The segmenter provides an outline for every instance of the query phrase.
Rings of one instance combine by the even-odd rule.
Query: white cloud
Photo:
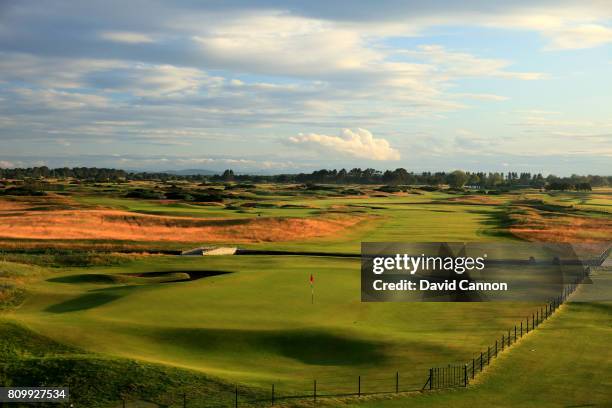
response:
[[[148,35],[140,33],[133,32],[119,31],[106,31],[100,33],[100,37],[106,40],[122,43],[133,44],[151,43],[154,42],[153,38]]]
[[[468,53],[450,51],[440,45],[421,45],[415,50],[402,52],[405,54],[425,59],[434,65],[437,71],[440,71],[452,77],[483,77],[488,76],[524,80],[536,80],[545,78],[544,74],[536,72],[519,72],[507,71],[506,68],[512,64],[508,60],[481,58]]]
[[[608,25],[612,15],[612,9],[606,0],[598,2],[572,2],[548,7],[534,3],[531,7],[521,8],[492,16],[488,21],[480,20],[475,21],[484,26],[535,31],[548,40],[547,49],[565,50],[589,48],[597,47],[612,42],[612,29]]]
[[[122,85],[116,88],[132,92],[138,96],[172,96],[192,94],[197,92],[200,88],[206,85],[213,85],[220,82],[221,78],[210,77],[204,72],[195,68],[190,68],[178,67],[171,65],[158,65],[138,64],[125,71]]]
[[[193,36],[192,40],[199,45],[202,52],[218,64],[242,68],[247,64],[251,70],[269,73],[276,73],[311,76],[365,68],[374,61],[381,60],[384,55],[378,51],[365,45],[362,35],[358,30],[347,29],[327,21],[291,16],[276,12],[272,12],[266,15],[257,15],[245,16],[219,24],[213,24],[208,31]]]
[[[314,150],[334,153],[339,153],[358,158],[374,160],[400,160],[400,154],[396,149],[392,148],[387,140],[380,138],[374,138],[371,132],[365,129],[357,128],[356,130],[346,129],[342,130],[340,136],[331,136],[313,133],[307,134],[300,134],[289,139],[290,143]]]
[[[0,160],[0,168],[12,168],[16,167],[15,164],[15,163],[8,161],[4,160]]]
[[[98,108],[103,108],[109,105],[109,98],[100,95],[60,91],[52,89],[41,89],[19,88],[14,88],[12,91],[18,102],[23,104],[28,107],[41,106],[51,109],[66,110]]]
[[[566,27],[553,31],[551,38],[551,49],[576,49],[593,48],[608,43],[612,43],[612,28],[596,24],[583,24],[570,27]]]

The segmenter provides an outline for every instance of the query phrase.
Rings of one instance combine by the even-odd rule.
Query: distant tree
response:
[[[469,174],[467,185],[468,183],[470,186],[474,186],[479,185],[481,181],[479,175],[475,173],[474,173]]]
[[[598,187],[605,186],[607,185],[607,181],[604,177],[597,175],[593,175],[595,176],[589,176],[590,180],[590,184],[594,187]]]
[[[496,173],[489,173],[488,178],[488,183],[487,181],[488,186],[492,186],[490,187],[497,186],[503,184],[503,174],[495,172]]]
[[[592,188],[590,183],[586,182],[582,183],[580,183],[576,184],[575,189],[578,191],[592,191]]]
[[[229,169],[228,169],[224,171],[221,177],[222,180],[225,181],[233,181],[235,177],[233,170]]]
[[[572,184],[568,182],[564,181],[552,181],[546,186],[546,190],[553,190],[564,191],[572,189]]]
[[[463,171],[459,170],[455,170],[447,176],[447,182],[451,187],[456,188],[460,188],[464,186],[467,182],[468,180],[468,175]]]

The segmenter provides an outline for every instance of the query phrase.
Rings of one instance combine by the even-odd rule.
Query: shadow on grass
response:
[[[170,328],[157,331],[151,334],[157,341],[166,342],[180,347],[214,353],[222,350],[227,352],[251,349],[259,353],[268,353],[281,355],[310,365],[342,365],[347,366],[380,363],[386,359],[384,352],[384,344],[340,335],[320,330],[245,330],[223,329],[189,328]]]
[[[121,277],[116,275],[98,274],[81,274],[75,275],[64,276],[53,278],[46,280],[49,282],[59,283],[82,284],[112,284],[119,283],[122,281]]]
[[[509,208],[501,208],[501,209],[494,211],[468,210],[469,213],[478,214],[486,216],[486,220],[482,222],[487,228],[480,231],[481,234],[486,236],[504,238],[520,241],[523,241],[510,232],[510,228],[514,222],[509,215]]]
[[[125,273],[123,275],[141,278],[162,278],[167,277],[172,279],[161,283],[167,283],[187,281],[191,281],[209,277],[211,277],[233,273],[231,271],[211,270],[183,270],[172,271],[143,272],[137,273]]]
[[[45,310],[52,313],[64,313],[80,311],[91,309],[107,304],[124,296],[118,293],[106,292],[99,292],[95,293],[91,293],[50,306]]]

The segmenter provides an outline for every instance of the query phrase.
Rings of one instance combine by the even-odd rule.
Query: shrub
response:
[[[0,194],[8,195],[21,196],[43,196],[47,194],[43,191],[39,190],[29,186],[22,186],[18,187],[11,187],[4,190],[0,192]]]
[[[129,192],[124,196],[128,198],[149,199],[162,199],[166,198],[162,192],[153,190],[141,189],[136,189]]]

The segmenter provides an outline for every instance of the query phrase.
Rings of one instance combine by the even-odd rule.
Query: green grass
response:
[[[612,278],[609,272],[594,278],[595,285],[583,285],[569,303],[561,307],[560,312],[547,321],[496,360],[475,383],[467,389],[427,393],[394,400],[374,400],[361,404],[350,402],[350,406],[367,408],[372,407],[390,408],[401,407],[463,407],[467,408],[492,406],[501,407],[607,407],[612,405],[612,352],[609,347],[612,336],[612,302],[592,303],[581,301],[606,280],[608,284]]]
[[[4,386],[58,386],[70,388],[70,401],[74,406],[93,407],[120,407],[124,398],[130,407],[139,406],[132,401],[148,401],[165,406],[182,406],[184,394],[191,407],[227,406],[234,396],[234,385],[196,372],[155,364],[151,364],[85,352],[80,349],[57,342],[26,327],[8,320],[0,320],[0,383]],[[261,392],[251,388],[242,387],[241,392],[244,397],[252,399],[261,398]],[[38,406],[57,406],[57,404],[42,404]]]
[[[199,380],[204,381],[203,391],[218,392],[231,399],[231,384],[237,382],[261,389],[251,396],[275,384],[277,393],[309,393],[316,378],[320,393],[354,392],[357,375],[363,376],[363,392],[385,391],[393,387],[394,374],[399,370],[404,388],[420,388],[425,382],[429,367],[469,360],[536,307],[531,303],[361,303],[359,259],[298,256],[228,256],[224,257],[112,256],[93,259],[91,254],[6,254],[4,259],[18,262],[0,263],[0,280],[25,279],[20,297],[3,316],[4,355],[12,353],[19,365],[12,374],[15,379],[40,378],[44,372],[53,373],[52,381],[76,381],[83,390],[85,401],[93,401],[96,394],[109,393],[100,406],[112,404],[123,394],[160,402],[165,393],[178,397],[183,389],[193,390]],[[240,218],[249,217],[315,217],[335,213],[366,215],[366,221],[352,229],[324,238],[252,243],[242,247],[276,250],[344,252],[359,253],[361,241],[431,242],[436,241],[515,241],[507,232],[508,215],[520,193],[493,197],[503,203],[495,205],[459,203],[448,200],[457,196],[441,192],[384,197],[330,197],[331,191],[289,193],[272,186],[258,186],[251,198],[230,200],[231,208],[117,198],[78,190],[74,198],[82,204],[110,207],[142,213],[172,216]],[[426,406],[495,406],[497,393],[507,395],[508,401],[525,403],[525,389],[550,389],[547,397],[528,396],[534,407],[551,402],[556,394],[566,393],[565,403],[586,401],[590,369],[598,362],[611,360],[603,346],[610,337],[610,308],[577,303],[569,306],[497,361],[482,377],[481,383],[461,392],[439,392],[405,400],[384,401],[389,407],[419,404]],[[531,192],[523,198],[543,199],[546,205],[569,205],[598,207],[609,205],[600,195],[562,193],[552,195]],[[192,281],[171,282],[188,277],[189,270],[224,273]],[[308,277],[315,273],[315,301],[312,305]],[[578,366],[580,375],[554,374]],[[603,401],[599,384],[593,393],[593,401]],[[156,243],[155,248],[178,248],[176,243]],[[97,385],[95,371],[106,373],[102,384]],[[78,370],[92,374],[78,381]],[[265,203],[255,208],[244,207],[249,202]],[[598,356],[589,356],[588,349],[597,350]],[[55,267],[38,268],[25,262]],[[609,366],[602,372],[611,378]],[[48,353],[41,351],[49,341]],[[368,406],[382,406],[378,400]]]
[[[405,381],[421,387],[429,366],[468,359],[505,329],[533,310],[534,306],[529,304],[477,303],[452,304],[434,303],[360,303],[359,260],[286,256],[197,257],[195,258],[149,257],[124,266],[65,269],[59,276],[42,280],[29,286],[30,296],[12,317],[57,341],[93,352],[192,369],[228,380],[266,387],[273,383],[288,390],[308,389],[312,379],[317,378],[322,387],[352,389],[354,376],[375,377],[391,375],[399,370]],[[202,270],[234,272],[187,282],[164,283],[143,278],[126,282],[123,273]],[[308,278],[312,271],[316,276],[315,303],[311,304]]]

